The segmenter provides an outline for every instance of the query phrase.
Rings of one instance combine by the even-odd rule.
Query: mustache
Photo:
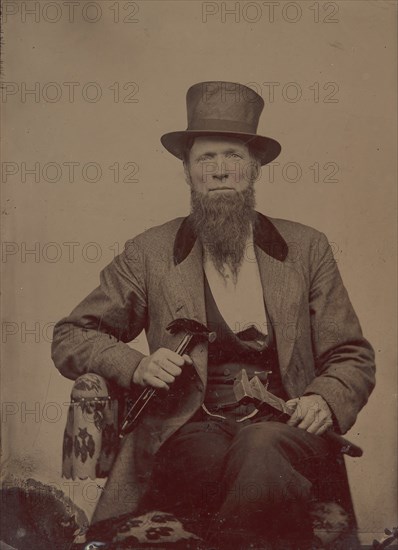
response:
[[[233,222],[233,216],[240,217],[242,214],[242,209],[241,204],[237,204],[236,201],[226,201],[223,197],[220,201],[219,199],[206,201],[198,202],[193,210],[194,215],[197,227],[196,228],[200,234],[202,227],[209,227],[213,224],[216,224],[220,227]]]
[[[233,217],[250,213],[254,210],[255,205],[254,192],[254,187],[252,185],[242,191],[235,191],[232,193],[213,193],[217,189],[232,189],[226,186],[215,188],[204,194],[191,188],[191,211],[197,221],[202,220],[212,220],[217,217],[219,223],[227,222]]]

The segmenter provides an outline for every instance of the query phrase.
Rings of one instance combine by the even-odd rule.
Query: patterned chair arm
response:
[[[120,388],[112,385],[99,375],[89,373],[81,376],[75,380],[71,394],[71,401],[68,412],[67,422],[64,433],[62,473],[64,477],[73,479],[104,478],[108,476],[119,447],[118,431],[120,423],[120,419],[125,407],[125,396]]]

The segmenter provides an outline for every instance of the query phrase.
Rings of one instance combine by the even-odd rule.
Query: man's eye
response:
[[[211,160],[211,159],[210,155],[201,155],[203,156],[199,157],[198,162],[201,162]]]
[[[231,152],[232,153],[228,153],[227,156],[229,158],[236,158],[240,159],[243,157],[237,153]]]

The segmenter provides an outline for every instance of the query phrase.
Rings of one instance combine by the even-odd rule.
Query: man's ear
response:
[[[189,170],[189,166],[187,162],[185,161],[183,161],[183,164],[185,179],[186,182],[190,187],[192,182]]]
[[[261,174],[261,163],[259,159],[256,156],[252,155],[252,160],[251,179],[254,184],[259,178]]]

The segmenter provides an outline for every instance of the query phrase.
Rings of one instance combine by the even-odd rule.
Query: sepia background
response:
[[[52,327],[98,284],[99,271],[121,250],[126,240],[147,228],[189,212],[189,192],[179,162],[163,149],[158,138],[165,132],[186,128],[185,92],[191,84],[208,80],[229,80],[252,86],[266,101],[258,132],[278,139],[283,151],[272,168],[264,167],[257,185],[257,209],[267,215],[295,220],[326,232],[365,335],[375,347],[377,362],[377,387],[348,437],[365,449],[363,458],[346,460],[362,542],[367,543],[397,522],[396,491],[396,232],[396,1],[282,2],[110,1],[82,2],[5,2],[3,9],[2,171],[2,265],[3,273],[2,372],[2,448],[7,471],[51,483],[68,493],[90,515],[99,492],[94,482],[70,483],[60,477],[62,437],[72,382],[62,377],[50,361]],[[144,335],[133,344],[143,351],[147,350]]]

